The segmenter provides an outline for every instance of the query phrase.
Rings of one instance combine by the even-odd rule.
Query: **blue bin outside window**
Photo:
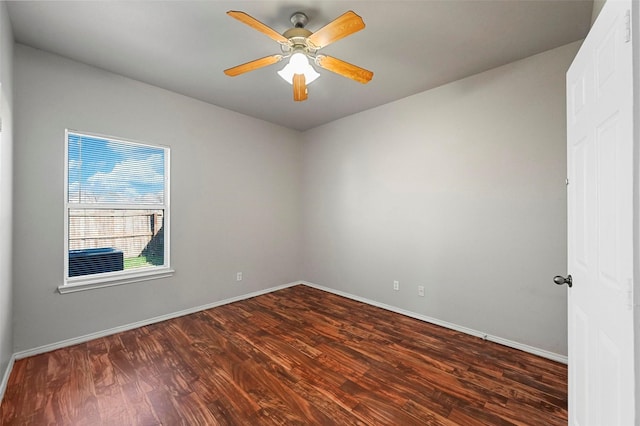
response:
[[[88,275],[116,271],[122,271],[124,268],[124,263],[123,252],[115,248],[91,248],[93,249],[69,250],[69,277]]]

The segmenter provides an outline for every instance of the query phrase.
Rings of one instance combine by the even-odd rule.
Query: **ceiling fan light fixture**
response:
[[[287,65],[277,73],[293,87],[293,101],[305,101],[308,97],[307,85],[316,80],[321,75],[309,64],[309,59],[313,60],[314,65],[342,76],[363,83],[367,83],[373,78],[373,72],[333,57],[318,54],[319,50],[366,27],[362,18],[352,11],[348,11],[313,33],[305,28],[308,21],[307,15],[302,12],[296,12],[291,17],[291,23],[295,26],[287,30],[282,34],[244,12],[230,10],[227,14],[279,43],[282,54],[271,55],[258,59],[224,70],[225,74],[232,77],[267,66],[277,63],[284,59],[289,58]]]
[[[305,53],[299,51],[292,54],[288,64],[281,70],[277,72],[282,78],[290,84],[293,84],[293,78],[294,74],[303,74],[307,85],[317,79],[320,75],[309,63],[308,59]]]

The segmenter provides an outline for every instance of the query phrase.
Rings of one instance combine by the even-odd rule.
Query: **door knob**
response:
[[[555,276],[553,280],[555,284],[560,285],[567,284],[571,289],[572,285],[572,276],[570,275],[569,274],[566,278],[562,276]]]

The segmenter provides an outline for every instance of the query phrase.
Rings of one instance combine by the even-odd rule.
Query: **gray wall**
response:
[[[14,233],[19,236],[14,243],[14,351],[24,350],[303,279],[322,285],[559,354],[566,354],[566,290],[552,285],[551,277],[566,270],[565,121],[564,74],[579,45],[575,43],[322,126],[302,134],[238,114],[22,45],[15,46],[15,95]],[[63,274],[63,195],[64,131],[65,127],[172,146],[172,263],[177,273],[171,278],[64,295],[55,293]],[[426,297],[417,298],[417,285],[425,285]],[[391,290],[394,279],[401,280],[400,292]],[[245,281],[235,282],[236,271],[244,271]]]
[[[4,375],[13,350],[12,309],[12,256],[11,252],[12,232],[12,159],[13,140],[12,129],[12,89],[13,37],[5,3],[0,1],[0,117],[2,121],[2,130],[0,134],[0,382]]]
[[[16,237],[14,247],[14,351],[20,351],[287,283],[300,279],[300,185],[301,149],[297,132],[251,118],[25,46],[15,45],[15,142],[14,230]],[[63,205],[64,129],[69,128],[171,146],[171,257],[176,273],[170,278],[63,295],[55,293],[63,278]],[[235,282],[236,271],[244,272],[244,281]]]
[[[316,128],[304,133],[303,178],[304,278],[311,282],[562,355],[567,354],[566,289],[555,286],[551,277],[566,271],[566,192],[565,73],[580,44],[574,43]],[[417,297],[417,285],[425,286],[425,298]],[[392,280],[400,280],[400,292],[392,291]]]
[[[594,0],[593,2],[592,21],[591,19],[592,25],[593,25],[604,5],[606,1],[607,0]]]

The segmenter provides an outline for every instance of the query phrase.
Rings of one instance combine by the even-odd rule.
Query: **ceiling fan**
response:
[[[227,14],[245,24],[261,32],[280,44],[281,53],[268,56],[242,64],[224,71],[227,76],[235,76],[289,59],[289,63],[278,73],[281,77],[293,85],[293,95],[294,101],[305,101],[308,96],[307,85],[320,76],[309,63],[310,58],[317,66],[362,83],[367,83],[373,78],[373,72],[367,70],[336,58],[318,53],[319,50],[345,37],[363,29],[365,25],[361,17],[352,11],[348,11],[314,33],[304,28],[308,21],[308,17],[303,12],[295,12],[290,19],[293,27],[281,34],[246,13],[239,11],[228,11]]]

